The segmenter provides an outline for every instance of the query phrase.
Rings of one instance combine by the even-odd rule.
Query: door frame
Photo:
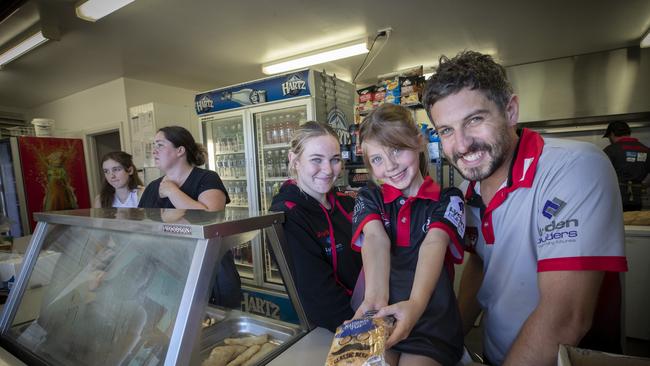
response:
[[[84,153],[86,157],[86,165],[89,189],[91,201],[91,207],[95,198],[99,191],[100,183],[96,176],[96,172],[99,168],[97,164],[98,159],[95,140],[95,136],[103,134],[117,131],[120,139],[120,149],[130,153],[130,146],[127,147],[125,135],[124,121],[118,121],[120,122],[109,123],[82,130]]]

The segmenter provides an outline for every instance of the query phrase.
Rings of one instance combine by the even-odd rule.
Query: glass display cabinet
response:
[[[87,209],[34,214],[38,224],[24,258],[23,265],[0,318],[0,340],[3,347],[30,365],[209,365],[216,358],[223,358],[224,343],[240,345],[249,354],[248,364],[265,364],[284,351],[310,330],[294,286],[283,251],[282,213],[266,213],[252,214],[247,211],[227,209],[219,212],[169,209]],[[270,254],[277,263],[284,288],[299,319],[294,323],[278,320],[271,312],[266,316],[209,303],[223,255],[260,234],[263,229],[269,243]],[[253,352],[253,343],[260,346]],[[236,280],[231,286],[241,286]]]

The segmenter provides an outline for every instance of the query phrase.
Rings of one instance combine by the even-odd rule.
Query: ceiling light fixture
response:
[[[94,22],[103,17],[133,2],[135,0],[83,0],[76,5],[76,13],[79,18],[89,21]]]
[[[350,57],[367,53],[368,51],[367,39],[362,39],[338,45],[301,55],[269,63],[262,66],[263,73],[270,75],[303,68],[336,60]]]
[[[645,48],[650,47],[650,29],[647,30],[645,34],[642,38],[640,43],[640,47],[643,48]]]
[[[46,38],[41,30],[39,30],[19,43],[3,52],[0,55],[0,68],[6,64],[26,53],[49,40]]]

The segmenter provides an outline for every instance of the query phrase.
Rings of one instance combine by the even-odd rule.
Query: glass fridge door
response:
[[[207,147],[209,157],[208,162],[208,169],[216,171],[222,180],[231,200],[227,207],[239,209],[247,214],[249,206],[247,188],[246,159],[244,141],[244,115],[240,113],[234,115],[210,118],[204,119],[202,125],[205,146]],[[244,282],[255,282],[252,242],[246,242],[232,250],[238,271]]]
[[[258,189],[259,195],[260,209],[265,211],[270,209],[273,196],[277,193],[282,183],[289,178],[288,162],[289,143],[295,129],[301,124],[307,121],[308,107],[305,103],[298,106],[272,110],[263,112],[253,113],[253,117],[255,128],[255,137],[257,144],[257,154],[259,185]],[[277,265],[268,250],[266,236],[263,239],[264,282],[275,284],[282,284]]]

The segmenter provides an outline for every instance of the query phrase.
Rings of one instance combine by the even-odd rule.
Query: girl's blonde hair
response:
[[[394,104],[386,103],[371,112],[361,123],[359,133],[359,138],[362,144],[364,163],[368,169],[372,171],[371,165],[369,161],[365,141],[373,141],[380,145],[395,149],[406,149],[418,152],[419,162],[419,170],[424,178],[428,175],[429,161],[428,152],[422,136],[415,123],[411,113],[407,108]]]
[[[292,178],[296,178],[297,172],[295,167],[296,161],[304,151],[306,143],[311,139],[322,136],[330,135],[338,141],[338,135],[330,125],[313,121],[308,121],[295,130],[290,143],[290,151],[297,157],[290,161],[288,167],[289,173]]]

